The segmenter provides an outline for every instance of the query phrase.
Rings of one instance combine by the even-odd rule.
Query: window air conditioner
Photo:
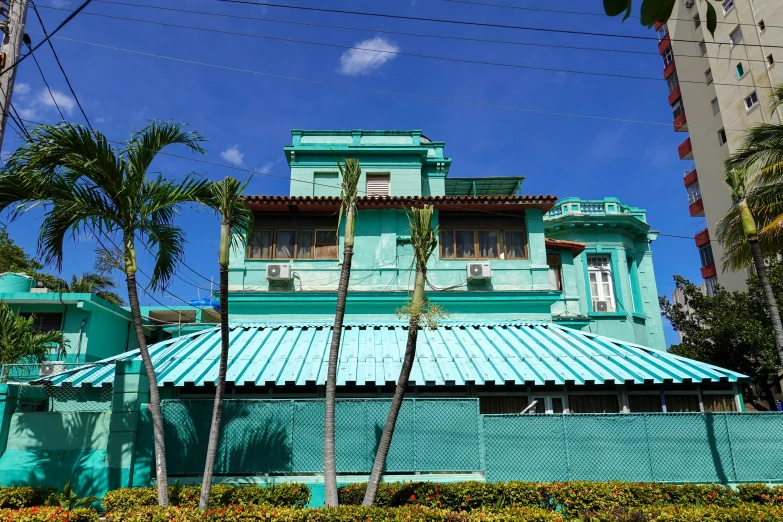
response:
[[[484,280],[488,279],[492,277],[492,273],[491,268],[489,263],[469,263],[467,266],[467,277],[468,281],[475,280]]]
[[[595,311],[600,312],[605,312],[609,311],[609,302],[607,301],[595,301]]]
[[[65,364],[61,363],[44,363],[46,364],[41,364],[39,372],[40,376],[47,376],[66,371]]]
[[[270,281],[291,280],[291,264],[268,264],[266,268],[266,279]]]

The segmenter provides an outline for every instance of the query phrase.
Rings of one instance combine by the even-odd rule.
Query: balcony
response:
[[[671,45],[670,37],[668,33],[663,37],[663,38],[659,40],[658,49],[659,49],[659,53],[663,55],[664,50]]]
[[[703,201],[701,197],[689,204],[689,212],[692,217],[704,217],[704,206]]]
[[[677,99],[681,98],[681,90],[679,86],[679,85],[673,89],[669,95],[668,98],[669,105],[673,105]]]
[[[663,72],[663,76],[665,80],[666,79],[676,70],[675,61],[673,60],[664,68]]]
[[[583,200],[577,197],[567,197],[559,200],[556,206],[544,215],[544,220],[559,219],[571,215],[578,216],[591,215],[595,216],[626,215],[634,217],[646,223],[646,210],[623,204],[619,199],[611,197],[607,197],[600,200]]]
[[[697,248],[699,248],[709,243],[710,239],[709,232],[707,228],[706,228],[696,234],[694,238]]]
[[[693,159],[693,155],[691,141],[688,137],[682,144],[678,146],[678,150],[679,158],[683,160],[687,159],[689,160]]]
[[[687,187],[698,181],[697,171],[694,163],[689,168],[684,171],[684,186]]]
[[[715,277],[717,275],[716,266],[714,262],[708,265],[701,267],[701,272],[702,278],[706,279],[711,277]]]
[[[675,132],[680,132],[688,130],[686,116],[684,110],[675,118],[673,124]]]

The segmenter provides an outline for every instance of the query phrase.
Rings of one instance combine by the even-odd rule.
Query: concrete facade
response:
[[[745,129],[760,123],[781,123],[780,109],[771,114],[768,108],[772,87],[783,82],[783,70],[777,61],[782,59],[783,32],[774,27],[783,24],[783,6],[776,2],[763,2],[748,0],[729,0],[711,3],[717,11],[717,28],[713,39],[706,27],[706,2],[677,0],[670,22],[659,28],[659,49],[664,59],[664,75],[669,81],[669,102],[672,106],[675,130],[682,133],[683,143],[679,149],[680,159],[687,160],[684,181],[689,191],[690,215],[706,220],[707,241],[697,238],[697,248],[706,249],[711,244],[713,263],[702,257],[702,273],[709,289],[716,281],[731,291],[746,288],[747,271],[723,272],[721,264],[722,250],[716,239],[715,227],[731,206],[731,199],[723,181],[723,161],[741,146]],[[743,36],[738,37],[738,28]]]

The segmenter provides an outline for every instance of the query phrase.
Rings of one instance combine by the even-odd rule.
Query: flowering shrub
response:
[[[93,510],[81,508],[67,511],[59,507],[33,507],[14,510],[8,509],[0,509],[0,522],[99,522],[98,514]]]
[[[55,492],[54,488],[30,486],[22,487],[0,487],[0,508],[20,508],[44,505],[48,497]]]

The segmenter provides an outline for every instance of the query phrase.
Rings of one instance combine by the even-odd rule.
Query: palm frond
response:
[[[173,224],[148,220],[141,229],[142,236],[148,242],[149,248],[154,253],[155,263],[149,283],[150,290],[161,291],[167,288],[176,271],[178,265],[184,257],[185,234],[181,228]]]
[[[219,263],[223,266],[227,266],[229,262],[229,252],[231,248],[238,249],[244,249],[246,245],[253,228],[254,217],[253,213],[246,205],[242,196],[252,177],[252,175],[244,184],[232,177],[226,177],[222,180],[211,184],[210,189],[210,197],[202,201],[221,218],[221,235],[219,257]]]
[[[426,266],[431,255],[437,247],[438,227],[434,229],[431,226],[434,209],[431,205],[425,205],[421,208],[412,208],[406,210],[411,234],[411,241],[414,251],[414,257],[416,262],[421,266]]]
[[[775,183],[783,181],[783,124],[760,124],[750,128],[746,133],[741,147],[725,161],[727,169],[753,170],[758,169],[757,181],[762,184]]]
[[[777,84],[772,90],[770,94],[770,100],[768,106],[770,113],[773,114],[783,103],[783,84]]]

